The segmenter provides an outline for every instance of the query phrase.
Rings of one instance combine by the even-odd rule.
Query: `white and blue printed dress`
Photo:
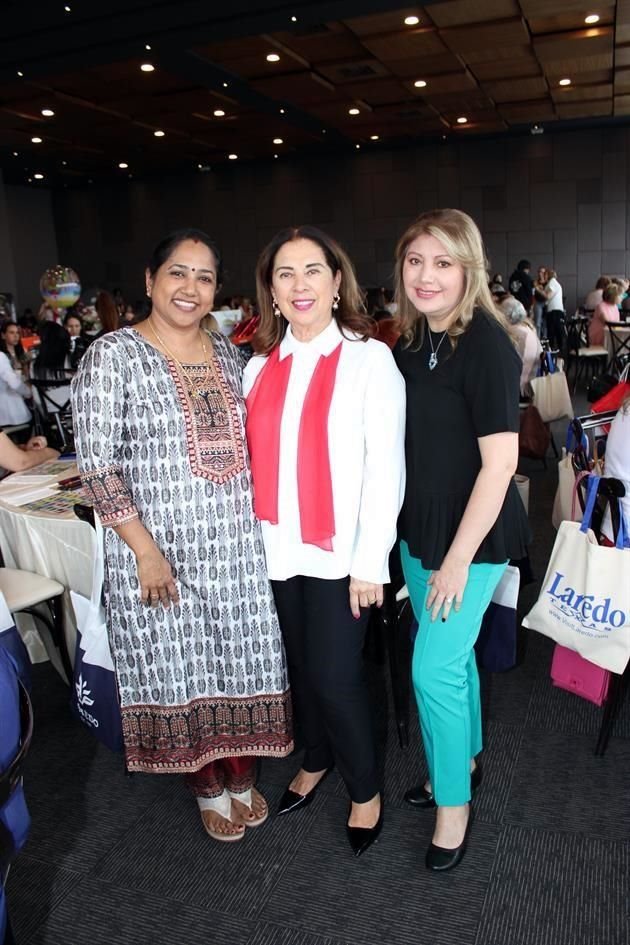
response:
[[[97,339],[83,356],[72,390],[77,458],[82,478],[104,526],[115,526],[139,517],[172,567],[180,597],[178,605],[152,607],[140,601],[135,555],[112,528],[105,528],[105,600],[110,643],[119,689],[127,767],[133,771],[190,773],[219,758],[243,756],[285,756],[292,750],[290,697],[283,645],[266,569],[260,526],[254,516],[241,387],[242,365],[238,350],[219,333],[211,333],[213,348],[210,372],[205,364],[185,366],[187,374],[205,378],[198,396],[193,396],[179,368],[133,328],[124,328]]]

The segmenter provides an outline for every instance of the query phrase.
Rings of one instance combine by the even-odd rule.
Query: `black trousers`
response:
[[[552,350],[558,350],[562,353],[564,352],[565,332],[565,314],[563,310],[546,311],[547,335]]]
[[[349,607],[349,579],[329,580],[300,576],[283,581],[271,581],[286,650],[293,701],[305,742],[304,771],[317,772],[336,764],[352,801],[362,803],[371,799],[379,790],[372,719],[363,664],[363,649],[370,611],[362,610],[360,619],[355,620]]]

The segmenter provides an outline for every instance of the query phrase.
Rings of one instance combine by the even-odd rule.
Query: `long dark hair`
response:
[[[260,315],[260,322],[253,340],[254,350],[260,354],[267,354],[279,344],[284,336],[288,322],[282,316],[276,317],[273,310],[271,286],[276,255],[283,245],[289,242],[302,239],[311,241],[321,248],[328,266],[334,276],[338,272],[342,273],[339,291],[340,300],[338,310],[332,313],[340,328],[358,334],[365,339],[374,335],[374,321],[366,315],[362,296],[350,258],[342,247],[329,235],[310,224],[296,227],[288,227],[278,232],[263,250],[258,261],[256,271],[257,299]]]
[[[98,293],[95,303],[95,307],[102,329],[101,334],[109,333],[115,330],[119,327],[119,317],[118,308],[113,297],[109,292],[103,290]]]
[[[40,329],[40,345],[38,354],[33,366],[33,374],[37,379],[65,378],[65,362],[70,350],[70,336],[62,325],[54,322],[43,322]]]

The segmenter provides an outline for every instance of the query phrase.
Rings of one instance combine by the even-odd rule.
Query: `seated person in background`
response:
[[[619,287],[611,281],[603,291],[603,300],[597,304],[594,310],[592,319],[588,327],[588,333],[589,343],[590,347],[599,346],[605,345],[605,327],[607,322],[620,322],[620,316],[618,306],[619,294]]]
[[[596,283],[595,289],[588,293],[585,299],[584,306],[587,313],[592,312],[603,299],[603,292],[612,280],[607,276],[600,276]]]
[[[605,475],[612,478],[619,479],[625,487],[625,496],[620,499],[620,507],[624,517],[624,525],[630,525],[630,395],[628,395],[612,422],[607,440],[605,459]],[[607,508],[602,526],[602,534],[611,544],[614,538],[609,508]]]
[[[81,317],[71,310],[65,317],[64,322],[64,327],[70,338],[70,344],[69,355],[70,367],[75,370],[81,358],[89,346],[90,340],[85,334],[83,330],[83,323]]]
[[[128,302],[125,307],[125,310],[121,318],[121,326],[128,325],[134,325],[137,319],[136,313],[132,304]]]
[[[25,375],[27,374],[28,359],[20,340],[20,330],[14,322],[10,321],[4,321],[0,326],[0,351],[4,353],[9,359],[12,369]]]
[[[18,446],[4,432],[0,432],[0,467],[11,472],[19,472],[58,458],[59,452],[47,446],[46,438],[42,436],[31,437],[25,444]]]
[[[25,401],[32,397],[32,391],[23,376],[21,370],[14,370],[7,354],[0,352],[0,427],[29,423],[33,420],[31,412]]]
[[[499,303],[499,307],[503,312],[512,326],[517,350],[523,362],[520,381],[520,391],[521,397],[531,397],[530,381],[535,376],[538,368],[542,345],[533,322],[528,316],[522,304],[508,292]]]
[[[66,372],[70,367],[69,355],[70,351],[70,336],[67,330],[60,324],[53,322],[45,322],[40,328],[40,345],[37,357],[32,366],[32,374],[35,379],[42,380],[57,380],[62,379],[66,376]]]

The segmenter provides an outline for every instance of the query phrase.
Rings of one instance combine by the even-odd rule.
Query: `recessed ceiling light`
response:
[[[414,82],[414,86],[418,88],[423,88],[427,86],[427,84],[426,80],[419,79]]]
[[[65,160],[61,162],[62,164],[62,166],[67,166],[67,160],[66,162]]]
[[[374,141],[379,140],[379,135],[375,134],[370,136],[370,139]]]
[[[23,77],[24,75],[24,73],[22,71],[18,70],[17,72],[17,76],[19,77]]]
[[[42,143],[43,138],[35,136],[37,137],[31,137],[31,142],[34,144],[38,144]]]
[[[236,160],[238,159],[238,155],[235,153],[231,153],[228,155],[228,159],[231,160]]]
[[[467,123],[468,119],[464,116],[461,116],[457,118],[457,123],[459,124],[463,124]]]
[[[214,117],[224,117],[226,113],[223,109],[215,109],[213,113]]]
[[[53,109],[45,108],[41,110],[41,112],[42,116],[47,117],[53,117],[55,113],[54,113]]]
[[[224,88],[228,88],[229,86],[227,82],[223,82],[223,86]]]
[[[41,173],[36,173],[33,175],[35,180],[42,180],[44,179],[44,175]]]
[[[147,51],[151,51],[151,45],[149,44],[145,44],[145,50]]]
[[[355,107],[349,109],[348,114],[352,116],[355,116],[360,114],[360,109]]]
[[[165,136],[165,132],[162,130],[155,130],[154,132],[154,136],[157,137],[163,137]]]
[[[198,163],[197,166],[197,168],[201,170],[203,167],[204,166],[200,163]]]
[[[274,155],[274,159],[277,159],[278,158],[278,154],[276,152]]]
[[[572,83],[570,78],[563,78],[559,80],[559,85],[562,86],[568,86]]]
[[[284,108],[280,108],[280,114],[285,114],[285,110]]]
[[[419,16],[411,15],[404,18],[404,24],[410,26],[414,26],[419,24]]]
[[[277,145],[280,145],[284,143],[283,139],[279,137],[277,137],[273,139],[273,143]]]
[[[279,54],[275,53],[271,53],[267,54],[266,59],[269,62],[277,62],[281,59],[280,58]]]
[[[30,182],[28,183],[32,182],[32,178],[30,176],[27,180],[27,182]]]
[[[65,5],[64,7],[64,11],[67,13],[69,13],[71,12],[71,8],[69,5]]]
[[[297,22],[297,17],[295,16],[291,16],[291,21],[293,22]]]
[[[599,22],[600,18],[599,14],[590,14],[585,17],[585,24],[591,25]]]
[[[118,167],[121,169],[126,169],[129,167],[128,163],[124,162],[119,162]]]
[[[327,132],[327,130],[326,129],[322,129],[322,134],[326,134]]]
[[[360,144],[356,144],[355,147],[356,149],[360,149],[361,145],[360,147]]]
[[[153,64],[149,63],[143,63],[140,67],[141,71],[148,73],[155,71],[155,68]]]
[[[15,157],[19,156],[19,152],[15,151],[13,151],[13,156]]]

